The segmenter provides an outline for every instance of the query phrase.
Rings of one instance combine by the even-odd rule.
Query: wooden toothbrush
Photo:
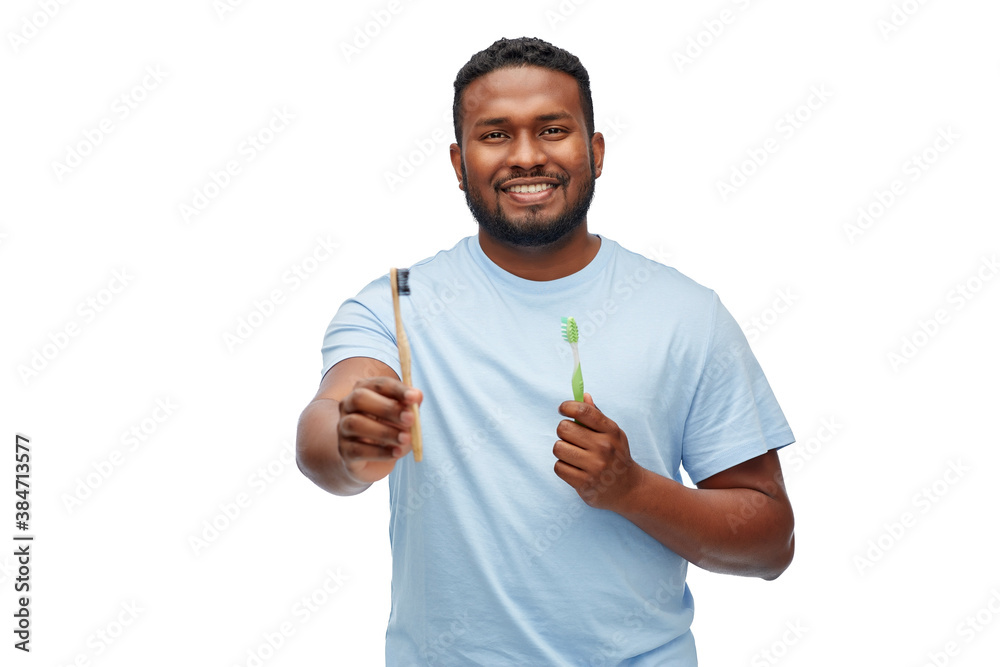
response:
[[[412,386],[411,369],[411,355],[410,348],[403,324],[400,307],[400,295],[408,296],[410,292],[408,281],[409,269],[390,268],[390,279],[395,320],[396,336],[402,374],[402,382],[408,387]],[[422,460],[422,441],[418,405],[414,403],[412,407],[414,422],[410,429],[414,460],[418,462]]]

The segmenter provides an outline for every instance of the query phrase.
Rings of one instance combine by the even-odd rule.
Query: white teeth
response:
[[[542,191],[554,187],[552,184],[547,183],[543,184],[519,185],[512,186],[507,189],[511,192],[518,193],[533,193]]]

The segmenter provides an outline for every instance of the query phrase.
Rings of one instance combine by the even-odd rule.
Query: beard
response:
[[[566,211],[552,219],[546,220],[540,216],[540,206],[527,206],[524,218],[516,222],[505,215],[499,203],[501,181],[493,186],[495,197],[492,204],[469,186],[464,189],[467,204],[473,216],[483,231],[496,240],[510,245],[524,247],[535,247],[549,245],[561,239],[584,223],[593,198],[596,180],[594,159],[591,152],[590,159],[591,174],[577,198]],[[518,174],[511,178],[553,178],[559,181],[559,187],[566,188],[569,179],[563,175],[547,174],[537,171],[526,174]],[[469,184],[464,158],[461,165],[463,183]]]

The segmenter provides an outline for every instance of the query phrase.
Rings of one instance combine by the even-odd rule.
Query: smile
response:
[[[535,193],[556,187],[550,183],[539,183],[541,184],[519,185],[515,185],[508,188],[504,188],[506,191],[514,193]]]
[[[552,199],[556,190],[561,184],[550,179],[542,182],[523,182],[527,179],[517,179],[512,183],[503,186],[500,191],[508,197],[510,201],[516,204],[532,205],[545,203]]]

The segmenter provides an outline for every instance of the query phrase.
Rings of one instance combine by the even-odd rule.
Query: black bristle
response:
[[[407,269],[397,269],[397,281],[398,293],[402,296],[410,294],[409,284],[408,286],[409,270]]]

